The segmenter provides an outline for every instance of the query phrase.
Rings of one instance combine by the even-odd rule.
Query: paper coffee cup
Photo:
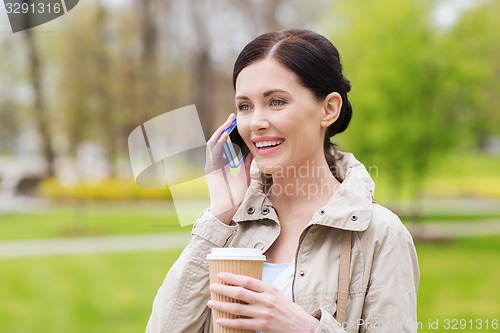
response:
[[[211,252],[207,257],[209,264],[210,284],[215,283],[224,284],[216,278],[219,272],[228,272],[241,275],[249,276],[258,279],[262,279],[263,265],[265,258],[259,249],[249,248],[213,248]],[[229,329],[216,324],[217,318],[239,318],[240,316],[233,315],[228,313],[212,310],[212,316],[214,333],[255,333],[255,330]],[[219,301],[235,303],[241,303],[239,300],[211,293],[211,299]]]

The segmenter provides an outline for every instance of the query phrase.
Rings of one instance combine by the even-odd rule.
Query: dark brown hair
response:
[[[267,33],[259,36],[245,46],[239,55],[235,63],[233,73],[233,86],[236,87],[236,81],[239,74],[244,68],[257,61],[270,57],[276,60],[295,74],[303,85],[312,91],[316,98],[323,99],[332,92],[338,92],[342,98],[342,107],[339,117],[327,130],[324,141],[324,150],[326,159],[331,170],[337,178],[335,163],[337,159],[335,145],[331,143],[330,138],[339,133],[343,132],[348,126],[352,116],[352,108],[346,94],[352,89],[350,83],[343,74],[339,53],[335,46],[325,37],[312,31],[304,29],[291,29],[282,31]]]

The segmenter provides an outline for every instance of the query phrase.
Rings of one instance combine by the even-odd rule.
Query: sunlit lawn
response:
[[[0,332],[17,333],[41,332],[46,333],[83,333],[144,332],[155,293],[169,268],[181,251],[168,252],[142,252],[132,253],[39,258],[0,260]]]
[[[0,241],[5,240],[83,236],[137,234],[167,232],[190,231],[190,226],[181,228],[175,215],[168,209],[164,207],[167,203],[144,204],[130,203],[119,203],[105,204],[80,202],[72,204],[61,204],[31,211],[0,214]]]
[[[19,333],[23,332],[72,333],[104,332],[108,333],[143,332],[145,327],[156,291],[180,251],[158,251],[94,255],[0,260],[0,332]],[[500,319],[500,289],[498,283],[500,276],[499,260],[500,256],[500,236],[481,238],[471,238],[443,244],[417,244],[421,273],[418,314],[423,326],[422,332],[451,332],[444,327],[445,319],[463,319]],[[428,323],[439,320],[439,330],[427,328]],[[482,330],[468,329],[457,332],[496,332],[484,329]]]
[[[447,244],[418,244],[417,248],[421,272],[421,278],[418,302],[419,319],[422,323],[422,332],[498,332],[500,328],[486,330],[486,320],[500,320],[500,288],[498,284],[500,277],[500,236],[490,236],[457,240]],[[446,320],[474,320],[474,326],[482,319],[483,329],[470,329],[470,321],[468,329],[459,330],[445,329]],[[440,330],[429,329],[429,321],[434,322],[438,319]]]

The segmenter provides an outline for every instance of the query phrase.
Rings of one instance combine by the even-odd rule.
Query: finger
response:
[[[214,160],[219,160],[222,154],[223,145],[226,143],[229,137],[229,135],[227,132],[223,132],[221,136],[213,147],[212,151],[210,153],[211,159]]]
[[[258,330],[261,328],[258,321],[256,319],[252,318],[239,318],[235,319],[223,318],[218,318],[216,321],[217,324],[223,327],[242,330]]]
[[[263,292],[269,290],[269,285],[258,279],[253,278],[248,276],[235,274],[226,272],[218,273],[218,278],[220,282],[227,285],[238,286],[242,287],[249,290],[256,292]]]
[[[225,123],[220,126],[214,133],[207,143],[207,150],[206,154],[207,156],[205,166],[205,175],[212,172],[223,168],[226,163],[222,158],[222,149],[223,145],[227,142],[229,135],[225,130],[229,127],[236,116],[232,113],[230,114]]]
[[[229,136],[227,132],[224,132],[219,140],[215,145],[210,142],[207,143],[206,161],[205,168],[205,174],[207,174],[223,170],[228,163],[222,156],[222,149]]]
[[[221,136],[228,127],[229,127],[236,117],[234,113],[231,113],[227,119],[213,134],[208,141],[214,145],[219,140]]]
[[[220,284],[211,284],[209,289],[211,293],[218,294],[216,295],[227,297],[241,301],[247,303],[253,303],[257,301],[257,297],[255,296],[256,292],[249,290],[239,286],[231,286]]]
[[[256,307],[248,304],[219,301],[213,300],[208,300],[207,305],[210,309],[239,316],[249,317],[253,318],[259,315]]]

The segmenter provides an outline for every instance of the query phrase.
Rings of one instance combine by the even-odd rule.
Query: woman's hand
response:
[[[275,287],[262,281],[246,276],[227,273],[219,273],[218,278],[223,284],[210,284],[210,291],[213,293],[237,299],[244,302],[246,304],[222,302],[210,300],[207,304],[211,309],[246,317],[237,319],[218,318],[217,322],[220,326],[239,329],[258,330],[266,333],[281,332],[314,332],[319,323],[317,319],[308,314],[307,312],[284,295]]]
[[[236,117],[234,114],[231,114],[223,125],[217,129],[207,143],[207,156],[205,168],[205,172],[210,196],[210,212],[224,223],[229,224],[244,198],[250,182],[250,164],[253,158],[251,153],[248,154],[237,175],[231,174],[228,162],[223,155],[222,147],[227,140],[229,135],[225,131]]]

